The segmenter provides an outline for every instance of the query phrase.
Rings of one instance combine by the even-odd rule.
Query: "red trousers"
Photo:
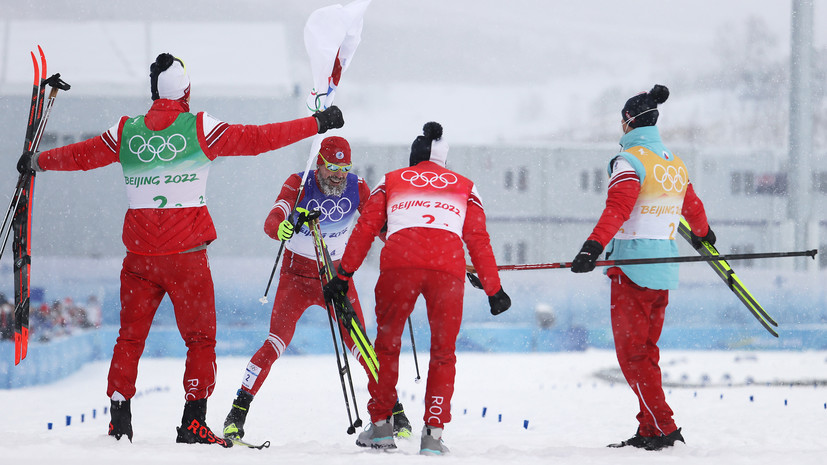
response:
[[[296,274],[284,263],[281,270],[273,307],[268,338],[250,360],[242,384],[242,389],[254,395],[257,393],[267,376],[273,364],[282,354],[292,340],[298,320],[311,305],[325,306],[321,282],[318,277],[309,277]],[[356,358],[369,376],[373,377],[346,329],[342,332],[347,348]],[[348,297],[360,321],[364,324],[364,319],[355,286],[351,283],[348,293]],[[295,260],[308,260],[295,256]]]
[[[375,422],[389,417],[397,400],[396,386],[398,375],[401,338],[407,319],[413,311],[417,299],[421,294],[425,300],[431,334],[430,357],[425,395],[425,406],[424,423],[430,426],[440,428],[451,420],[450,406],[453,393],[456,368],[455,346],[461,322],[464,291],[464,281],[451,274],[439,271],[416,269],[396,269],[381,272],[375,288],[376,302],[377,332],[375,348],[379,365],[378,383],[370,376],[368,386],[371,397],[368,405],[371,421]]]
[[[638,286],[617,268],[613,268],[609,274],[611,278],[611,321],[617,357],[622,372],[639,401],[639,411],[637,415],[640,435],[649,437],[669,434],[676,430],[672,410],[666,402],[662,384],[662,376],[659,364],[659,349],[657,345],[664,322],[665,310],[668,303],[668,290],[656,290]]]
[[[116,390],[127,399],[134,397],[138,365],[155,313],[164,296],[168,294],[173,305],[177,326],[188,350],[185,364],[184,387],[186,400],[197,400],[209,397],[214,388],[216,372],[215,354],[216,336],[216,322],[213,283],[205,249],[196,252],[158,256],[146,256],[128,252],[122,264],[120,297],[121,305],[119,334],[114,349],[108,377],[107,395],[111,397]]]

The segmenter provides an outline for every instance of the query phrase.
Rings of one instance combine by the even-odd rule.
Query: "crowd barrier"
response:
[[[117,327],[107,326],[99,329],[83,331],[46,342],[31,341],[27,357],[18,365],[14,366],[14,343],[9,341],[0,342],[0,390],[57,382],[75,372],[88,362],[110,359],[117,334]],[[482,323],[463,325],[457,343],[457,351],[462,352],[547,352],[613,348],[612,336],[609,328],[589,329],[575,326],[544,329],[534,325],[498,325]],[[733,327],[700,327],[666,326],[660,341],[661,350],[827,350],[826,325],[810,325],[779,328],[780,338],[772,337],[756,324],[755,328]],[[267,328],[230,327],[218,329],[216,351],[219,356],[250,357],[261,345],[267,336]],[[299,323],[293,340],[284,355],[333,354],[333,341],[329,326]],[[150,332],[144,352],[144,357],[165,357],[184,358],[187,349],[175,327],[154,327]],[[414,326],[415,345],[420,355],[427,356],[430,334],[426,325]],[[407,328],[402,339],[403,353],[411,351],[411,340]]]

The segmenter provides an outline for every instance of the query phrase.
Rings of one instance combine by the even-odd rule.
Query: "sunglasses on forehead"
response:
[[[324,162],[327,169],[333,172],[341,171],[347,173],[352,169],[352,163],[345,165],[339,165],[328,162],[320,152],[319,156]]]

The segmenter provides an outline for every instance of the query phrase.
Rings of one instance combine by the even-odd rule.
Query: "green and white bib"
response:
[[[146,126],[143,115],[127,120],[122,131],[119,156],[123,171],[130,209],[163,208],[181,208],[202,206],[206,204],[205,191],[211,160],[207,158],[198,142],[196,124],[196,116],[190,113],[181,113],[170,127],[160,131],[151,131]]]

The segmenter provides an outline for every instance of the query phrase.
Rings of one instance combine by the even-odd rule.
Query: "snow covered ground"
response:
[[[0,435],[0,462],[23,464],[200,464],[352,464],[423,463],[428,460],[464,464],[508,463],[611,464],[822,464],[827,446],[827,388],[824,373],[827,352],[663,352],[662,365],[669,385],[667,394],[688,444],[658,452],[606,448],[605,444],[630,437],[635,429],[636,399],[623,381],[617,381],[617,364],[612,351],[591,350],[577,353],[524,354],[460,353],[452,422],[447,425],[444,438],[453,453],[443,458],[418,457],[418,440],[398,440],[399,450],[392,453],[367,451],[354,445],[355,436],[346,435],[347,420],[333,355],[287,356],[279,361],[254,402],[247,423],[247,438],[251,441],[271,440],[271,448],[262,450],[174,444],[175,426],[179,423],[183,401],[181,382],[183,359],[143,359],[140,369],[138,394],[133,401],[134,443],[117,442],[105,435],[109,417],[102,412],[108,401],[104,393],[108,362],[91,363],[69,378],[51,385],[0,391]],[[207,418],[211,428],[220,429],[248,359],[234,357],[218,359],[219,373],[216,390],[210,401]],[[414,384],[415,370],[411,353],[402,353],[399,391],[417,434],[422,424],[424,383]],[[360,414],[364,417],[367,396],[362,373],[355,377]],[[420,354],[419,367],[427,367],[427,354]]]

